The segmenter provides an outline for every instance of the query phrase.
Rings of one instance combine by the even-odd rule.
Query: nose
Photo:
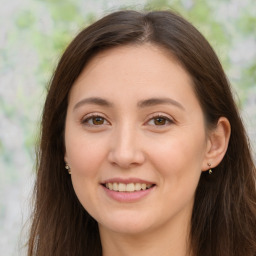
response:
[[[120,168],[124,169],[128,169],[137,166],[142,165],[145,160],[145,155],[142,149],[142,146],[138,137],[138,130],[137,132],[135,128],[129,127],[128,125],[126,126],[120,127],[120,129],[116,129],[116,131],[112,134],[109,153],[108,154],[108,161],[113,165],[119,166]]]

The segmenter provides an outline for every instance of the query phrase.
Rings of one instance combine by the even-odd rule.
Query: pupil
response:
[[[165,119],[163,118],[156,118],[155,120],[155,124],[158,125],[164,125],[165,123]]]
[[[93,124],[98,125],[103,124],[103,118],[99,117],[95,117],[93,120]]]

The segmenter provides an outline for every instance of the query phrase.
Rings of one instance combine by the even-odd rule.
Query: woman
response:
[[[227,79],[214,52],[206,40],[191,24],[172,12],[151,12],[145,14],[133,11],[122,11],[108,15],[82,31],[67,48],[60,61],[50,86],[43,113],[41,141],[38,157],[37,180],[35,187],[35,208],[29,243],[28,255],[102,255],[107,256],[124,255],[229,256],[256,256],[256,209],[255,170],[247,140],[246,134],[233,99]]]

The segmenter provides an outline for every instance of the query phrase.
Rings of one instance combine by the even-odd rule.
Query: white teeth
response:
[[[133,192],[135,189],[135,187],[133,183],[130,183],[126,185],[126,191],[131,192]]]
[[[132,192],[136,191],[145,190],[148,188],[150,188],[154,185],[150,184],[142,183],[130,183],[126,184],[122,183],[106,183],[105,185],[109,190],[113,190],[119,192]]]
[[[142,188],[140,183],[136,183],[135,186],[135,190],[138,191],[142,189]]]
[[[126,190],[126,184],[120,183],[119,182],[118,190],[121,192],[125,192]]]
[[[113,190],[113,184],[111,183],[107,183],[109,189],[112,190]]]
[[[118,191],[118,184],[117,183],[113,183],[113,190]]]

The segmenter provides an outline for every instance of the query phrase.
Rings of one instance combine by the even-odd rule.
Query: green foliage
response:
[[[150,11],[151,10],[167,10],[165,9],[171,8],[170,1],[168,0],[150,0],[146,3],[145,8],[145,9]],[[176,0],[174,4],[174,0],[173,2],[172,0],[172,5],[175,5],[177,8],[177,2]]]
[[[240,34],[241,33],[247,36],[256,36],[256,6],[255,8],[255,16],[252,16],[250,13],[246,12],[242,13],[242,14],[238,20],[237,23]]]
[[[0,153],[2,156],[4,149],[4,147],[2,141],[0,139]]]
[[[15,106],[10,104],[8,104],[5,102],[4,101],[4,100],[0,98],[0,108],[2,112],[3,112],[6,117],[11,118],[14,116],[15,116],[16,112]]]
[[[249,67],[244,70],[244,72],[243,76],[247,78],[246,81],[246,83],[243,83],[246,88],[250,88],[253,84],[255,88],[256,86],[256,82],[255,84],[256,78],[256,62],[255,62],[253,63],[252,63]]]
[[[31,24],[35,24],[33,23],[37,20],[36,19],[32,11],[28,10],[24,10],[26,11],[22,11],[17,18],[16,21],[17,28],[22,29],[26,28],[31,27]]]
[[[49,1],[50,10],[53,20],[55,20],[57,23],[58,21],[65,22],[74,22],[76,19],[76,15],[79,11],[78,6],[73,2],[65,1],[64,3],[62,0],[62,2],[58,4],[53,6],[51,1],[50,3]],[[51,7],[52,6],[54,7]]]

